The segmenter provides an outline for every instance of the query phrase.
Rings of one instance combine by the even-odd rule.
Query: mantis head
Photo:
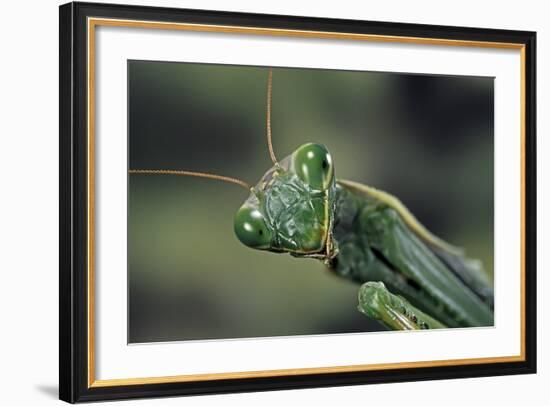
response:
[[[181,170],[149,169],[133,169],[128,173],[139,174],[154,174],[202,177],[236,184],[250,191],[249,197],[237,212],[234,219],[234,231],[239,240],[248,247],[276,252],[286,252],[296,256],[318,258],[328,261],[334,257],[337,251],[332,235],[332,229],[334,217],[336,188],[333,163],[330,153],[325,146],[313,143],[304,144],[278,163],[273,150],[271,139],[271,111],[272,71],[269,69],[267,96],[267,137],[270,155],[274,165],[255,186],[235,178],[214,174]]]
[[[332,227],[334,215],[335,189],[336,191],[333,161],[327,148],[319,144],[309,143],[301,146],[283,160],[274,164],[251,190],[249,197],[237,212],[234,219],[234,231],[239,240],[248,247],[276,252],[286,252],[296,256],[329,259],[334,256],[334,247],[332,237]]]

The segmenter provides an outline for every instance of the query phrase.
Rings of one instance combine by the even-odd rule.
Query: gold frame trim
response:
[[[201,24],[173,23],[133,20],[98,18],[88,18],[87,27],[88,61],[87,65],[88,95],[88,268],[87,278],[88,290],[88,388],[109,387],[117,386],[218,380],[320,374],[414,368],[502,363],[507,362],[521,362],[526,360],[525,291],[525,157],[526,114],[525,79],[526,49],[524,44],[511,43],[428,38],[300,30]],[[95,124],[95,30],[96,26],[107,26],[225,33],[252,35],[368,41],[375,42],[406,43],[426,45],[490,48],[520,50],[520,90],[521,184],[521,247],[520,294],[520,354],[515,356],[492,357],[425,361],[356,365],[272,370],[179,375],[171,376],[95,380],[95,339],[94,328],[95,324],[94,309],[95,288],[94,267],[94,201],[95,181],[94,172],[95,152],[94,148]]]

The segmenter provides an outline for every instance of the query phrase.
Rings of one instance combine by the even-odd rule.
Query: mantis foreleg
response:
[[[418,309],[403,298],[393,294],[388,291],[382,282],[367,282],[360,288],[358,297],[359,301],[358,310],[370,317],[375,319],[388,328],[392,330],[411,330],[430,329],[445,328],[446,326]]]

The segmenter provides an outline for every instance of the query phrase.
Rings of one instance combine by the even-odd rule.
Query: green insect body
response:
[[[272,72],[269,70],[267,94],[267,136],[270,155],[274,164],[254,187],[238,179],[206,173],[170,170],[131,170],[130,173],[194,176],[220,180],[237,184],[250,190],[250,195],[235,215],[234,230],[239,240],[248,247],[300,257],[322,260],[332,273],[362,285],[359,291],[359,310],[390,329],[418,329],[452,327],[487,326],[493,325],[493,290],[480,262],[466,257],[461,249],[453,246],[431,234],[396,197],[366,185],[336,178],[333,159],[325,146],[313,143],[303,145],[278,163],[273,152],[271,141],[271,104]]]
[[[305,144],[268,171],[251,191],[250,195],[235,217],[235,232],[240,241],[253,248],[277,252],[287,252],[294,256],[320,259],[336,274],[358,283],[381,282],[394,294],[401,296],[422,312],[449,327],[488,326],[493,324],[492,293],[488,283],[479,273],[479,269],[471,266],[472,261],[464,257],[462,252],[430,234],[398,200],[388,194],[357,183],[343,180],[336,181],[332,159],[326,147],[319,144]]]

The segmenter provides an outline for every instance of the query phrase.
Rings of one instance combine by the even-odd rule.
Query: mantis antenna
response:
[[[272,93],[272,79],[273,73],[271,68],[268,74],[267,93],[266,124],[267,140],[269,152],[272,161],[275,166],[279,165],[274,152],[272,142],[271,119],[271,115]]]
[[[189,171],[177,170],[145,169],[128,170],[130,174],[170,175],[199,177],[217,180],[238,185],[248,190],[252,190],[252,186],[245,182],[239,179],[215,174]],[[273,77],[272,69],[270,69],[268,74],[267,93],[267,109],[266,118],[267,140],[269,152],[273,164],[277,166],[279,165],[273,150],[272,140],[271,121],[272,81],[272,75]]]
[[[240,186],[248,190],[252,189],[251,185],[239,179],[220,175],[207,173],[178,170],[145,169],[136,169],[134,170],[129,170],[129,174],[140,174],[163,175],[168,175],[185,176],[198,177],[212,179],[235,184]]]

